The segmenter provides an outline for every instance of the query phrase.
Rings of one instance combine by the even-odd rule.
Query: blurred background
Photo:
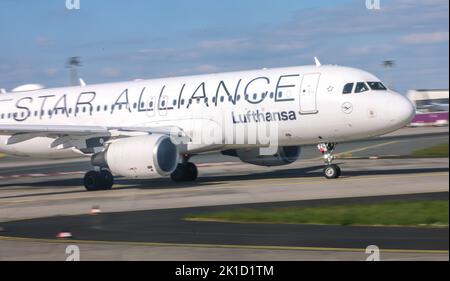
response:
[[[382,260],[448,260],[449,239],[448,216],[448,169],[449,0],[322,0],[310,1],[288,0],[167,0],[163,1],[51,0],[0,0],[0,96],[22,84],[41,84],[50,88],[70,85],[91,84],[138,79],[314,64],[314,57],[318,57],[322,64],[336,64],[359,68],[375,74],[390,87],[408,97],[416,105],[417,114],[410,126],[384,136],[340,144],[335,153],[344,172],[343,180],[331,181],[322,178],[322,158],[315,145],[302,146],[301,160],[285,167],[267,168],[247,164],[234,157],[212,154],[195,156],[193,161],[201,168],[199,181],[180,185],[164,178],[138,181],[118,177],[114,190],[86,193],[82,184],[82,175],[92,168],[89,159],[51,160],[20,158],[0,154],[0,260],[64,260],[66,243],[48,243],[49,239],[71,239],[91,241],[82,245],[82,260],[364,260],[367,245],[378,245],[382,250]]]
[[[79,7],[66,5],[66,0],[30,1],[1,0],[0,5],[0,88],[11,89],[21,84],[38,83],[49,87],[66,86],[74,76],[68,72],[70,58],[78,58],[79,74],[88,84],[124,80],[251,69],[256,68],[312,64],[315,55],[325,64],[336,64],[356,67],[375,73],[391,87],[404,94],[410,89],[448,89],[449,63],[449,24],[448,20],[449,4],[447,0],[414,1],[410,0],[380,0],[379,9],[368,9],[365,0],[273,1],[269,0],[185,1],[180,0],[154,1],[141,0],[129,1],[81,0]]]

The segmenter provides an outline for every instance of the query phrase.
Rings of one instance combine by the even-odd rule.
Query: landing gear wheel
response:
[[[86,189],[86,190],[91,191],[101,190],[100,189],[102,183],[102,179],[99,172],[95,171],[90,171],[86,173],[84,177],[84,185]]]
[[[111,172],[107,170],[102,170],[100,171],[100,175],[102,182],[102,190],[110,190],[112,187],[114,183],[114,178]]]
[[[341,170],[340,166],[336,165],[336,166],[338,170],[338,174],[337,178],[339,178],[341,175]]]
[[[335,164],[331,164],[326,166],[323,171],[324,172],[324,176],[328,179],[333,179],[338,178],[341,174],[341,170],[339,166]]]
[[[84,184],[85,188],[89,191],[107,190],[111,189],[114,183],[114,179],[113,176],[109,171],[105,170],[101,170],[100,172],[96,171],[90,171],[85,174],[84,179]]]
[[[195,181],[197,179],[198,175],[198,170],[195,164],[191,163],[192,162],[187,162],[186,164],[185,162],[186,168],[187,176],[186,180],[189,181]]]
[[[323,170],[324,176],[328,179],[333,179],[337,178],[341,176],[341,170],[339,166],[335,164],[331,164],[335,158],[336,157],[332,155],[335,149],[336,143],[319,143],[318,145],[318,149],[322,154],[326,165]]]
[[[170,176],[172,180],[172,181],[177,182],[182,182],[185,176],[185,169],[183,169],[183,164],[178,164],[176,169],[172,172]]]
[[[170,175],[172,180],[175,182],[179,182],[194,181],[196,180],[198,175],[198,171],[196,165],[190,162],[186,162],[184,163],[180,163],[172,174]]]

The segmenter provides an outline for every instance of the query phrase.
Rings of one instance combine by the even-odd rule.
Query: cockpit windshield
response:
[[[387,89],[383,84],[382,82],[367,82],[369,86],[372,90],[387,90]]]
[[[353,88],[354,84],[355,83],[348,83],[344,86],[343,90],[343,94],[348,94],[352,93]]]
[[[371,90],[378,91],[383,91],[387,90],[387,89],[382,82],[377,81],[374,81],[370,82],[366,82],[348,83],[344,85],[342,94],[361,93]],[[353,85],[357,84],[356,85],[356,86]]]
[[[361,93],[369,90],[369,89],[366,84],[365,82],[358,82],[356,85],[355,89],[355,93]]]

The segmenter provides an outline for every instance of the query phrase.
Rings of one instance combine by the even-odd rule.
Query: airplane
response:
[[[278,166],[292,163],[301,157],[301,146],[317,144],[325,162],[323,173],[326,178],[335,179],[341,175],[340,166],[333,164],[335,145],[340,142],[356,140],[382,135],[399,129],[410,123],[415,114],[414,106],[407,98],[385,86],[379,78],[365,71],[354,68],[334,65],[322,65],[315,57],[315,65],[220,73],[92,85],[81,84],[77,86],[48,89],[34,85],[22,87],[14,91],[0,94],[0,152],[11,155],[52,159],[89,156],[94,169],[84,175],[84,185],[87,191],[110,190],[114,183],[114,175],[137,179],[169,177],[176,182],[195,181],[199,175],[196,165],[189,161],[192,156],[208,152],[216,152],[240,158],[242,162],[264,166]],[[253,140],[258,125],[271,133],[270,140]],[[209,137],[210,131],[215,132],[213,142]]]
[[[442,112],[449,111],[449,104],[444,103],[440,103],[432,102],[426,105],[422,105],[421,104],[419,112],[421,110],[425,110],[425,109],[429,112]]]

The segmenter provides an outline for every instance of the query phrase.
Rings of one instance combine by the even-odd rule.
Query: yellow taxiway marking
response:
[[[351,150],[336,154],[337,156],[343,154],[351,154],[357,152],[359,152],[370,149],[384,146],[396,143],[398,143],[401,141],[389,141],[391,142],[387,142],[379,144],[372,145],[356,149]]]
[[[261,224],[266,225],[270,224],[289,225],[295,225],[318,226],[342,226],[342,224],[332,223],[312,223],[290,222],[284,222],[262,221],[244,221],[215,218],[196,217],[194,218],[183,218],[182,220],[186,221],[199,222],[214,222],[227,224]],[[375,225],[367,224],[351,224],[352,227],[360,227],[383,228],[413,228],[422,229],[425,227],[418,225],[387,225],[373,224]],[[449,227],[449,225],[440,224],[442,225],[425,225],[429,229],[444,229]]]
[[[71,239],[65,240],[30,238],[16,237],[0,236],[0,240],[7,241],[27,242],[44,243],[69,244],[93,244],[100,245],[133,246],[160,247],[184,247],[207,248],[236,249],[246,249],[269,250],[282,250],[305,251],[328,251],[351,252],[365,252],[365,249],[355,248],[345,248],[323,247],[295,246],[280,246],[258,245],[209,244],[175,243],[140,242],[111,241],[79,240]],[[388,253],[418,253],[441,254],[448,254],[449,250],[420,250],[398,249],[382,249],[383,252]]]
[[[261,186],[254,183],[262,182],[266,185],[283,186],[296,185],[319,184],[335,182],[336,184],[356,181],[377,180],[389,179],[410,178],[417,178],[427,176],[448,176],[450,172],[428,172],[430,173],[392,175],[378,176],[359,176],[336,179],[332,181],[327,179],[313,180],[316,177],[298,177],[274,179],[269,180],[265,179],[249,180],[248,183],[242,184],[237,184],[234,182],[227,182],[222,185],[215,187],[196,187],[190,188],[184,187],[177,189],[164,190],[164,186],[159,190],[139,192],[139,195],[164,195],[176,193],[190,193],[198,191],[209,191],[218,190],[226,188],[260,188]],[[28,200],[10,200],[0,201],[3,204],[18,204],[23,203],[36,202],[38,197],[46,196],[42,201],[48,202],[62,200],[70,200],[92,198],[92,193],[83,192],[82,196],[68,197],[61,197],[62,195],[53,195],[58,197],[49,198],[49,194],[37,194]],[[102,193],[104,197],[99,196],[97,199],[119,198],[120,197],[134,196],[137,194],[124,194],[120,191],[127,191],[124,189],[114,189],[111,191],[106,191]],[[122,187],[130,187],[125,185]],[[99,195],[99,192],[94,194]],[[115,191],[118,193],[111,193]],[[121,187],[119,184],[117,187]]]
[[[343,155],[350,155],[356,152],[359,152],[367,150],[374,148],[380,147],[396,143],[398,143],[401,141],[391,141],[383,143],[367,146],[361,148],[350,150],[335,154],[336,157]],[[314,159],[316,160],[324,158],[322,157],[318,157]]]
[[[341,181],[362,180],[369,179],[367,180],[378,179],[401,178],[417,177],[424,176],[430,176],[432,175],[437,176],[441,176],[448,175],[450,172],[427,172],[429,173],[410,174],[404,175],[398,174],[400,175],[372,176],[373,177],[367,176],[363,176],[343,177],[335,180],[337,182]],[[266,180],[268,179],[261,179],[251,180],[251,182],[258,182],[262,181],[266,183],[270,184],[270,182],[275,182],[289,180],[313,179],[317,177],[293,177],[291,178],[281,178]],[[320,176],[321,180],[316,180],[297,182],[287,182],[287,184],[298,183],[321,183],[326,182],[328,183],[333,182],[327,179],[322,179]]]
[[[253,183],[264,182],[266,185],[275,184],[278,186],[297,185],[314,184],[330,183],[334,182],[336,183],[357,181],[372,180],[392,179],[405,178],[416,178],[426,176],[447,176],[448,178],[449,172],[431,172],[429,173],[416,174],[406,175],[401,175],[379,176],[375,176],[371,177],[361,176],[342,178],[331,181],[327,179],[301,181],[297,181],[305,178],[300,177],[294,178],[273,179],[269,181],[265,179],[256,180],[252,180]],[[241,184],[243,185],[238,185],[238,187],[243,187],[247,188],[252,187],[260,187],[259,185],[251,184],[252,185],[245,184]],[[190,190],[179,190],[183,192],[194,191],[194,188]],[[237,187],[235,183],[230,183],[233,184],[231,187]],[[286,181],[288,180],[296,180],[294,181]],[[227,186],[223,186],[219,188],[223,188]],[[231,185],[228,183],[228,187]],[[200,190],[206,190],[205,188]],[[280,183],[278,182],[283,181]],[[312,177],[309,178],[312,179]]]

